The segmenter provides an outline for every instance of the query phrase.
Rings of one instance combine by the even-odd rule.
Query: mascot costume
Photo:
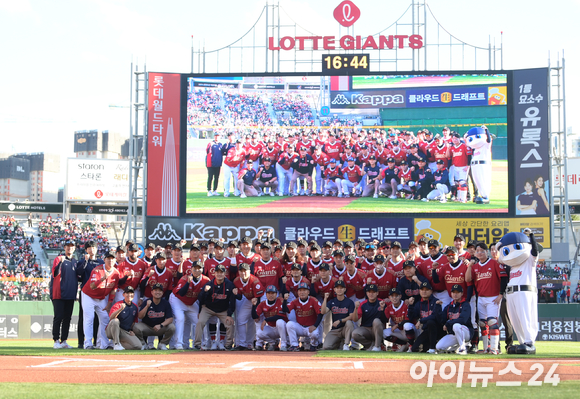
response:
[[[538,246],[530,229],[525,228],[524,233],[514,232],[504,235],[496,245],[499,255],[499,262],[511,267],[510,278],[506,288],[507,311],[520,345],[508,347],[508,354],[535,354],[536,350],[534,345],[538,332],[537,284],[536,275],[536,269],[538,253]]]
[[[476,204],[488,204],[491,191],[492,167],[491,163],[492,159],[491,155],[492,137],[486,126],[471,128],[464,136],[465,142],[468,147],[472,149],[471,166],[472,177],[477,188],[479,195],[476,199]]]

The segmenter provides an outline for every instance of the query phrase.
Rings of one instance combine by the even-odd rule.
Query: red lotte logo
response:
[[[353,2],[349,0],[345,0],[338,5],[335,9],[333,13],[334,17],[341,25],[345,27],[349,27],[353,25],[360,17],[360,10]]]
[[[102,198],[104,194],[103,193],[101,190],[97,190],[94,194],[97,199],[98,197],[98,199]]]

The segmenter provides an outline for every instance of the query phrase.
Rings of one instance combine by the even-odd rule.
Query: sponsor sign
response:
[[[564,179],[564,176],[559,176],[554,167],[552,175],[554,180],[554,194],[558,195],[560,192],[560,186],[565,179],[566,183],[567,181],[566,188],[569,202],[580,202],[580,171],[580,158],[568,158],[567,162],[568,162],[567,166],[568,176]]]
[[[281,218],[279,239],[284,243],[302,238],[308,241],[313,239],[319,242],[340,239],[344,241],[354,241],[360,238],[369,241],[376,239],[380,241],[384,240],[399,241],[405,248],[413,238],[413,219],[409,218],[396,218],[390,219],[334,218],[303,219],[299,218]]]
[[[385,90],[369,90],[353,92],[331,92],[331,108],[336,109],[359,108],[401,108],[405,107],[405,90],[389,89]]]
[[[537,338],[537,341],[576,341],[580,340],[580,318],[567,317],[559,318],[553,318],[539,317],[539,330]]]
[[[91,159],[68,158],[66,192],[67,200],[102,201],[128,201],[129,195],[129,160]]]
[[[52,339],[53,315],[0,315],[0,338],[5,339]],[[69,342],[78,338],[78,315],[72,315],[68,338]]]
[[[63,209],[63,205],[60,203],[39,203],[31,202],[27,203],[11,202],[0,203],[0,212],[23,213],[37,212],[48,213],[62,213]]]
[[[94,214],[117,215],[122,215],[126,216],[128,211],[128,206],[115,206],[103,205],[103,206],[91,204],[71,204],[70,209],[70,213],[75,214]],[[140,216],[142,210],[139,206],[136,213]]]
[[[530,228],[534,234],[537,241],[547,248],[551,246],[550,239],[550,222],[549,218],[530,218],[526,219],[508,218],[480,219],[462,218],[414,218],[414,234],[415,240],[425,237],[429,239],[435,239],[439,241],[444,245],[453,245],[453,240],[455,235],[460,234],[464,236],[467,241],[472,240],[486,242],[488,245],[500,240],[504,235],[510,232],[521,232],[526,228]]]
[[[433,88],[411,89],[406,89],[407,108],[444,107],[475,106],[485,106],[490,105],[488,101],[489,89],[487,86],[465,86],[463,87],[449,87]]]
[[[526,198],[520,204],[528,206],[533,205],[533,199],[539,205],[534,209],[526,209],[521,212],[521,216],[538,215],[550,215],[550,209],[543,204],[539,204],[541,199],[535,186],[540,177],[543,181],[543,187],[549,187],[549,146],[548,116],[549,112],[548,83],[548,68],[539,68],[538,69],[518,70],[513,72],[512,87],[514,99],[514,158],[515,162],[513,179],[514,189],[513,193],[517,198],[526,191],[527,182],[531,182],[532,190],[530,194],[533,198]],[[549,196],[545,195],[545,199],[549,200]],[[518,214],[522,210],[518,209]]]

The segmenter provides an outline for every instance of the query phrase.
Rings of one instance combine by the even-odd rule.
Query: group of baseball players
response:
[[[317,195],[343,197],[381,197],[447,201],[447,196],[456,201],[467,202],[470,159],[472,152],[458,133],[445,127],[440,134],[434,134],[426,129],[418,131],[416,136],[412,131],[391,129],[387,131],[378,129],[356,130],[333,128],[327,130],[305,129],[299,132],[267,132],[261,137],[257,131],[242,138],[229,132],[226,143],[220,143],[220,133],[215,133],[214,140],[207,145],[206,165],[208,169],[207,196],[216,196],[220,171],[224,168],[224,196],[229,197],[233,178],[233,194],[240,197],[270,195],[277,196]]]
[[[500,350],[500,313],[506,329],[506,347],[511,344],[511,329],[505,310],[504,294],[510,273],[496,260],[498,251],[482,242],[466,242],[462,235],[455,236],[453,245],[442,247],[438,241],[421,238],[410,243],[405,253],[398,241],[366,242],[360,239],[355,242],[327,241],[322,244],[301,239],[281,245],[270,230],[253,241],[248,237],[229,242],[213,239],[208,242],[192,242],[185,254],[184,241],[161,248],[148,244],[141,259],[138,246],[130,241],[105,255],[104,260],[96,260],[90,241],[86,246],[87,255],[79,263],[71,256],[75,243],[67,242],[65,255],[56,259],[53,266],[51,287],[55,309],[54,348],[70,348],[66,341],[72,305],[59,301],[65,296],[70,297],[79,279],[87,274],[81,293],[85,349],[155,349],[154,340],[158,336],[157,349],[228,350],[270,350],[291,351],[327,349],[415,352],[455,352],[461,354],[478,352],[480,337],[483,344],[478,353],[498,354]],[[95,314],[99,321],[98,333],[92,332]]]

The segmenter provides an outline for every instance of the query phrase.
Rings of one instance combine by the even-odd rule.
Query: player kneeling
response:
[[[385,322],[390,322],[391,327],[383,330],[383,338],[392,343],[397,352],[402,352],[409,351],[409,344],[413,345],[416,334],[416,328],[414,323],[410,322],[408,313],[409,313],[408,305],[405,302],[401,301],[402,297],[401,293],[398,288],[392,288],[389,294],[389,298],[391,302],[384,310],[384,318]]]
[[[333,350],[339,348],[342,341],[343,345],[342,350],[350,350],[349,344],[350,344],[352,333],[355,327],[353,321],[355,309],[355,305],[353,301],[345,297],[346,285],[344,281],[338,279],[334,285],[335,298],[328,301],[330,293],[325,293],[323,302],[321,308],[321,313],[324,314],[331,312],[332,316],[332,325],[331,329],[326,335],[323,345],[323,350]]]
[[[378,287],[374,284],[370,284],[365,287],[367,299],[358,305],[358,302],[355,303],[356,311],[354,322],[360,321],[360,326],[353,331],[352,336],[353,341],[362,345],[365,349],[373,351],[382,351],[382,331],[384,327],[382,317],[385,305],[384,301],[378,301]]]
[[[410,318],[414,320],[418,320],[415,325],[416,330],[418,335],[410,350],[417,353],[422,345],[422,352],[433,354],[437,353],[436,346],[438,339],[443,336],[443,332],[442,327],[438,320],[438,318],[442,311],[441,306],[442,302],[437,300],[432,294],[432,287],[427,280],[420,285],[420,293],[421,299],[415,302],[409,311]]]
[[[274,285],[269,285],[266,290],[266,301],[259,302],[259,298],[252,298],[252,316],[257,324],[264,315],[260,327],[256,329],[256,350],[263,350],[264,341],[268,344],[267,348],[270,352],[274,350],[278,339],[280,339],[280,351],[287,351],[287,324],[288,320],[287,316],[283,311],[283,300],[277,296],[278,291]]]
[[[289,321],[287,325],[287,330],[291,346],[288,351],[299,352],[298,343],[298,337],[306,337],[310,339],[310,350],[315,351],[318,345],[321,332],[320,326],[322,319],[320,312],[320,303],[314,298],[309,296],[310,288],[307,283],[300,283],[298,287],[298,298],[294,300],[289,304],[284,299],[283,306],[284,312],[289,313],[295,309],[296,321]]]
[[[458,355],[467,355],[466,343],[470,341],[473,334],[473,327],[471,321],[471,308],[469,302],[462,300],[463,290],[462,285],[456,284],[451,288],[451,294],[453,301],[445,308],[441,314],[440,321],[443,325],[443,329],[447,334],[436,344],[436,351],[453,351],[457,350]]]

